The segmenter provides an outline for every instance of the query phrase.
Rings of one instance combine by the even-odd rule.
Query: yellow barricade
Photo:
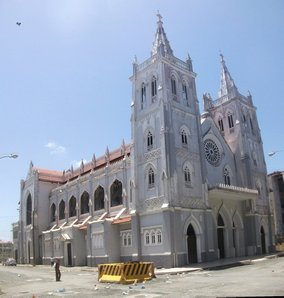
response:
[[[99,282],[112,282],[126,284],[134,283],[149,280],[155,277],[154,270],[154,264],[151,262],[128,262],[126,263],[100,264],[98,268],[98,278]]]

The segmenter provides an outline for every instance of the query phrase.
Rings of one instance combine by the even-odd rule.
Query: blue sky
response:
[[[0,155],[15,153],[19,155],[18,159],[0,159],[0,240],[11,240],[11,223],[18,220],[18,202],[20,198],[20,180],[25,179],[31,161],[38,167],[56,170],[64,170],[82,160],[90,161],[94,153],[97,157],[104,154],[107,146],[111,150],[119,147],[124,139],[126,143],[130,142],[130,115],[132,62],[135,55],[140,63],[149,57],[156,29],[157,9],[163,17],[164,27],[175,56],[183,60],[190,54],[197,77],[196,82],[201,112],[202,108],[202,93],[209,92],[215,99],[220,83],[220,51],[224,55],[227,66],[240,92],[245,95],[250,91],[257,109],[259,125],[261,129],[268,172],[283,170],[284,151],[270,157],[266,154],[273,150],[284,150],[282,122],[284,107],[283,87],[284,51],[284,1],[277,0],[120,0],[0,0],[0,99],[1,103],[0,134],[1,140]],[[21,21],[21,27],[15,24]]]

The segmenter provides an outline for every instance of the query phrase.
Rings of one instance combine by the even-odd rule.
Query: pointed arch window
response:
[[[53,222],[56,220],[56,207],[54,203],[51,205],[50,212],[50,217],[51,215],[50,219],[52,223]]]
[[[147,149],[148,151],[152,149],[153,149],[153,136],[151,132],[149,131],[147,135]]]
[[[218,227],[219,227],[223,228],[225,226],[224,223],[223,219],[220,213],[218,214],[217,223]]]
[[[259,182],[259,180],[256,184],[256,188],[258,192],[258,199],[261,199],[261,186]]]
[[[62,199],[59,205],[59,220],[64,219],[65,217],[65,203]]]
[[[230,174],[229,170],[226,168],[225,168],[223,173],[224,179],[225,186],[226,185],[231,185],[231,181]]]
[[[144,109],[146,104],[146,87],[144,83],[142,83],[141,90],[141,109]]]
[[[183,146],[186,146],[188,143],[188,136],[185,130],[183,128],[181,131],[181,142]]]
[[[188,166],[185,166],[184,171],[184,179],[185,183],[187,186],[191,184],[191,175],[190,170]]]
[[[157,80],[155,76],[153,76],[151,84],[151,89],[152,101],[153,103],[156,99],[157,93]]]
[[[251,118],[249,118],[250,122],[250,125],[252,134],[254,134],[254,128],[253,123]]]
[[[145,234],[145,244],[148,245],[150,244],[150,234],[151,233],[147,232]]]
[[[172,76],[171,79],[171,86],[172,94],[175,95],[177,94],[176,85],[176,80],[174,76]]]
[[[80,208],[81,214],[84,214],[89,212],[89,193],[85,191],[84,191],[81,197]]]
[[[172,74],[171,81],[171,89],[174,101],[175,100],[177,100],[177,93],[176,84],[176,80],[174,76]]]
[[[221,117],[218,119],[218,124],[220,132],[224,132],[224,130],[223,121]]]
[[[153,231],[150,232],[151,244],[155,244],[156,242],[156,235],[155,231],[151,230]]]
[[[131,233],[127,233],[127,246],[131,246],[132,244],[132,237]]]
[[[234,220],[233,223],[232,233],[233,243],[233,248],[236,248],[236,228]]]
[[[152,168],[150,168],[148,172],[148,187],[151,188],[155,187],[155,176],[154,172]]]
[[[160,229],[158,229],[156,233],[157,239],[157,243],[160,244],[162,243],[162,233]]]
[[[94,197],[94,209],[95,211],[99,210],[104,209],[104,188],[101,186],[100,186],[95,190]]]
[[[76,215],[76,199],[73,195],[69,201],[69,217],[77,216]]]
[[[125,232],[122,237],[123,241],[123,246],[126,247],[127,245],[127,236]]]
[[[229,112],[227,118],[228,116],[228,124],[230,129],[234,127],[233,116],[231,112]]]
[[[123,203],[122,194],[122,184],[119,180],[115,180],[111,186],[111,207],[121,205]]]
[[[30,225],[32,222],[32,201],[31,194],[29,194],[26,202],[26,225]]]
[[[182,87],[182,97],[184,102],[188,103],[188,97],[187,84],[186,86],[185,82],[183,82]]]

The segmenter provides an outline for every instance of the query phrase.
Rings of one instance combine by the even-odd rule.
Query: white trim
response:
[[[161,225],[154,225],[156,226],[152,226],[142,227],[141,230],[141,234],[143,234],[144,230],[157,229],[161,229],[164,227]]]
[[[140,255],[144,256],[159,256],[172,255],[172,253],[170,252],[165,252],[163,253],[155,253],[143,254]]]

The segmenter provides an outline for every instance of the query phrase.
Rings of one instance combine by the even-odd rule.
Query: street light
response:
[[[6,158],[10,158],[14,159],[18,158],[18,155],[16,154],[8,154],[10,155],[6,155],[0,156],[0,159]]]
[[[284,150],[275,150],[277,151],[272,151],[268,153],[268,156],[272,156],[279,152],[283,152]]]

